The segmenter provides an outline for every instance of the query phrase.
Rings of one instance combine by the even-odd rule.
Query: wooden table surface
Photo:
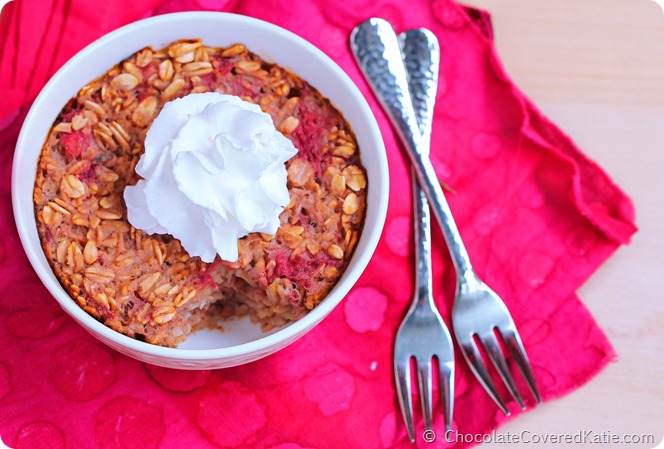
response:
[[[492,15],[498,52],[511,78],[555,124],[571,136],[582,150],[601,165],[635,202],[639,230],[631,244],[618,250],[581,289],[579,294],[615,347],[619,358],[588,384],[561,399],[549,402],[511,421],[499,429],[499,433],[575,434],[580,431],[609,432],[613,435],[655,434],[655,443],[645,444],[557,445],[543,444],[536,447],[654,447],[664,438],[664,12],[655,2],[648,0],[564,0],[550,1],[506,0],[467,0],[468,4],[488,10]],[[493,442],[480,446],[490,448],[535,446],[525,444],[511,445]]]

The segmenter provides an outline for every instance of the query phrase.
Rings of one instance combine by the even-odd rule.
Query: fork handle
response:
[[[420,187],[417,179],[413,170],[412,182],[415,244],[416,276],[415,280],[417,296],[417,303],[421,305],[428,304],[433,304],[432,269],[431,262],[431,218],[429,205],[425,194]]]
[[[429,136],[424,137],[420,134],[408,87],[407,74],[401,56],[398,38],[389,23],[381,19],[373,18],[364,22],[354,29],[351,39],[351,45],[356,59],[367,80],[392,121],[402,142],[406,148],[421,187],[429,201],[431,209],[436,217],[449,250],[457,275],[457,281],[460,286],[476,280],[467,251],[463,243],[429,156],[430,141]]]
[[[414,29],[402,33],[398,35],[401,51],[401,56],[406,70],[408,82],[408,88],[420,134],[423,139],[428,139],[431,132],[435,100],[438,84],[440,53],[438,39],[427,29]],[[415,243],[416,276],[415,281],[417,305],[421,306],[434,304],[433,297],[431,251],[431,214],[427,198],[420,186],[415,171],[411,168]]]

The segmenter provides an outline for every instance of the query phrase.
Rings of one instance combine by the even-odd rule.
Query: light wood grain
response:
[[[514,419],[497,431],[503,433],[575,434],[579,431],[608,432],[615,435],[652,433],[659,444],[664,434],[664,12],[651,0],[561,0],[548,2],[521,0],[470,0],[470,4],[488,10],[492,15],[498,52],[511,78],[541,110],[572,138],[586,154],[599,163],[634,200],[639,230],[630,245],[622,248],[601,267],[580,290],[579,294],[608,336],[618,353],[618,359],[584,387],[558,400],[552,401]],[[542,444],[536,447],[616,447],[653,448],[655,444],[605,444],[593,446]],[[527,444],[513,445],[489,442],[483,448],[535,447]]]

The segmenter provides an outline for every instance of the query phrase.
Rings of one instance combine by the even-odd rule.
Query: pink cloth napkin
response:
[[[0,261],[0,437],[12,448],[245,448],[301,449],[409,447],[393,388],[391,361],[393,336],[410,300],[413,286],[410,185],[408,164],[386,119],[353,62],[347,43],[351,27],[372,16],[387,18],[398,31],[423,26],[433,30],[442,44],[442,70],[433,136],[432,156],[439,178],[457,192],[448,198],[477,271],[505,300],[519,327],[544,401],[564,395],[588,381],[615,356],[609,342],[574,292],[619,245],[626,243],[635,230],[632,203],[595,163],[591,161],[513,85],[496,56],[488,14],[445,0],[410,0],[407,7],[387,0],[313,1],[156,0],[144,1],[26,0],[7,4],[0,22]],[[33,273],[19,242],[12,215],[10,195],[11,161],[20,126],[34,96],[59,66],[92,40],[128,22],[161,13],[203,9],[230,11],[265,19],[295,32],[327,52],[355,80],[371,104],[384,135],[391,172],[390,208],[384,234],[369,268],[341,305],[316,329],[280,353],[245,366],[220,371],[181,372],[147,365],[125,357],[96,341],[63,313]],[[454,428],[463,436],[489,432],[506,419],[480,387],[458,353]],[[455,277],[441,235],[434,230],[434,286],[437,302],[448,323]],[[469,443],[426,442],[418,434],[417,447],[465,447]],[[442,430],[440,412],[434,428]],[[418,414],[418,433],[424,430]]]

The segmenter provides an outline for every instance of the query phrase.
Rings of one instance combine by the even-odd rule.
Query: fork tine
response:
[[[486,368],[475,342],[471,339],[468,343],[464,343],[460,345],[463,353],[471,369],[489,395],[503,412],[508,416],[511,414],[500,397],[490,376],[486,369]]]
[[[525,410],[525,406],[522,398],[516,386],[500,347],[495,335],[493,333],[481,339],[484,347],[492,362],[513,398],[517,401],[522,410]]]
[[[443,407],[445,427],[446,432],[450,431],[453,418],[454,397],[452,393],[454,382],[454,361],[445,363],[439,360],[438,359],[439,373],[440,394]]]
[[[407,431],[411,442],[415,442],[415,436],[413,420],[412,393],[411,385],[410,362],[409,358],[402,358],[398,360],[395,357],[394,369],[395,367],[395,375],[397,386],[398,399],[403,418],[406,425]]]
[[[536,383],[526,352],[517,330],[510,330],[500,334],[502,335],[506,345],[510,350],[531,392],[538,403],[542,402],[538,391]]]
[[[425,360],[417,360],[418,376],[418,382],[422,406],[425,425],[425,430],[432,430],[432,372],[431,359]]]

